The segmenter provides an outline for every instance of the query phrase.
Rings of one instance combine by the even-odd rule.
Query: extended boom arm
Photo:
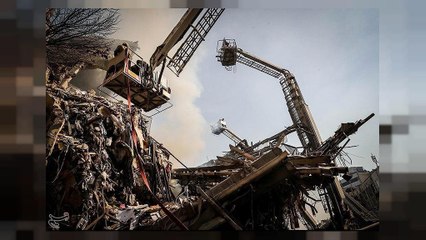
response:
[[[237,47],[234,40],[230,39],[225,39],[220,41],[219,41],[217,58],[228,70],[238,62],[258,70],[278,79],[281,85],[289,112],[293,122],[297,128],[297,134],[306,152],[310,152],[314,151],[320,147],[322,141],[318,130],[314,122],[310,111],[307,104],[305,102],[295,78],[288,70],[276,66],[250,54]]]

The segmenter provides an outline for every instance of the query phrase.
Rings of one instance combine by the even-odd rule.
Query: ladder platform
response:
[[[128,98],[128,90],[130,90],[130,99],[131,103],[147,112],[152,110],[158,108],[170,100],[170,89],[160,83],[156,83],[153,79],[149,79],[138,74],[129,69],[130,62],[128,56],[123,52],[110,60],[108,68],[109,69],[101,86],[108,89],[127,100]]]

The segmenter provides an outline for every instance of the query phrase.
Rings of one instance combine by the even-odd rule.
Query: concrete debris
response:
[[[190,229],[228,229],[273,230],[297,228],[301,219],[308,229],[317,229],[317,224],[305,209],[307,204],[313,212],[316,212],[315,206],[308,203],[308,190],[313,190],[333,180],[333,176],[348,170],[336,167],[331,163],[331,159],[327,156],[309,157],[298,155],[289,155],[288,151],[277,147],[266,150],[263,143],[253,148],[251,154],[258,156],[253,162],[248,159],[240,161],[240,165],[222,165],[203,167],[187,169],[177,169],[173,171],[173,176],[189,186],[191,194],[204,193],[202,198],[208,200],[195,203],[197,207],[191,206],[187,208],[198,208],[197,213],[198,217],[187,222]],[[159,227],[170,226],[170,229],[175,229],[169,220],[165,219],[159,223]],[[268,140],[267,145],[274,146],[273,142],[280,138],[280,133]],[[179,215],[188,209],[182,208],[175,214]],[[225,154],[230,158],[233,153]],[[224,159],[219,157],[217,163]],[[217,217],[225,219],[220,222]],[[235,216],[232,221],[230,215]],[[311,172],[305,173],[308,168]],[[322,172],[321,169],[328,169]],[[220,206],[224,209],[219,210]]]
[[[284,143],[284,138],[296,129],[292,126],[270,137],[251,145],[230,145],[230,151],[219,157],[195,168],[180,168],[173,171],[173,178],[178,179],[182,185],[186,185],[191,195],[201,195],[193,205],[181,208],[174,213],[191,229],[206,230],[219,229],[230,230],[234,229],[257,230],[278,230],[299,228],[301,224],[307,229],[337,229],[333,220],[317,223],[314,217],[318,211],[315,206],[318,202],[322,203],[324,208],[331,208],[330,204],[325,197],[324,189],[336,181],[336,176],[349,173],[347,167],[337,166],[335,161],[336,153],[342,148],[338,146],[348,136],[353,133],[373,115],[365,119],[343,125],[350,128],[339,128],[334,135],[326,141],[324,147],[306,155],[298,151],[296,147]],[[344,202],[353,203],[349,208],[342,208],[342,214],[345,220],[344,229],[354,229],[377,221],[377,217],[364,213],[369,212],[364,207],[348,197]],[[155,224],[154,229],[178,229],[169,219],[163,219]],[[311,191],[319,191],[321,199],[316,199],[309,195]],[[348,195],[341,192],[343,197]]]
[[[114,103],[91,92],[86,92],[73,87],[65,90],[57,85],[47,84],[47,150],[46,164],[47,174],[48,212],[53,216],[61,216],[65,212],[70,215],[66,222],[55,222],[51,228],[57,230],[176,230],[180,229],[199,230],[277,230],[298,228],[302,225],[307,229],[336,229],[333,221],[317,222],[314,217],[318,211],[315,205],[320,201],[326,210],[331,208],[324,198],[316,199],[310,195],[310,191],[326,191],[324,187],[335,181],[335,176],[348,173],[348,168],[336,165],[334,159],[340,149],[338,145],[368,119],[344,125],[336,131],[335,135],[326,140],[320,151],[305,154],[296,147],[284,143],[285,137],[295,131],[295,127],[291,126],[270,137],[251,145],[243,144],[230,145],[227,153],[198,167],[173,169],[169,158],[175,156],[149,135],[149,119],[137,109],[120,103]],[[342,208],[346,228],[353,229],[373,223],[378,219],[375,215],[364,214],[367,210],[347,193],[341,193],[348,208]]]
[[[104,98],[75,88],[70,88],[66,91],[56,85],[47,85],[47,154],[46,161],[47,177],[47,202],[48,212],[54,216],[60,216],[65,212],[69,212],[69,221],[61,223],[60,230],[75,229],[83,230],[106,229],[112,230],[123,229],[139,229],[156,221],[150,217],[152,212],[159,212],[158,202],[168,202],[174,199],[169,184],[171,174],[172,164],[169,160],[169,152],[160,144],[150,137],[148,128],[150,119],[145,117],[138,109],[133,108],[130,114],[127,106],[123,104],[112,103]],[[147,184],[143,183],[145,175]]]

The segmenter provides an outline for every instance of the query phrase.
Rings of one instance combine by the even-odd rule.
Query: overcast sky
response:
[[[379,44],[378,11],[369,9],[337,10],[260,10],[226,9],[200,46],[178,79],[170,70],[165,70],[165,77],[169,80],[172,90],[172,102],[174,107],[154,117],[150,134],[161,142],[183,161],[190,166],[199,165],[228,150],[228,144],[232,142],[224,136],[212,135],[209,125],[223,117],[232,131],[251,142],[256,142],[272,135],[292,124],[278,80],[258,71],[239,64],[234,71],[226,71],[215,58],[217,41],[225,37],[235,39],[239,47],[252,54],[275,65],[288,69],[295,75],[306,102],[308,104],[323,140],[332,135],[341,122],[355,121],[365,117],[372,113],[378,114]],[[148,60],[156,47],[161,44],[187,9],[130,9],[121,11],[120,29],[111,37],[140,42],[139,54]],[[375,116],[352,136],[349,145],[360,145],[347,150],[355,165],[371,169],[375,167],[370,158],[371,152],[378,157],[378,116]],[[301,145],[295,133],[289,137],[288,143],[297,146]]]

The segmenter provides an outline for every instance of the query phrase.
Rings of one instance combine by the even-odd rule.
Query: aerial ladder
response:
[[[248,141],[244,139],[244,140],[239,137],[229,129],[228,129],[225,121],[224,118],[220,118],[217,123],[211,126],[212,133],[216,135],[223,134],[235,143],[235,145],[242,148],[243,149],[245,149],[249,147],[247,142]]]
[[[312,152],[319,148],[322,141],[319,133],[307,104],[305,102],[295,78],[287,69],[281,68],[258,58],[248,53],[237,47],[234,39],[225,39],[218,41],[218,52],[217,59],[228,71],[238,62],[258,70],[278,79],[283,91],[288,109],[293,122],[296,127],[296,131],[303,147],[304,147],[306,153]]]
[[[113,58],[109,60],[106,67],[107,73],[101,87],[105,87],[120,96],[126,99],[137,107],[141,108],[146,112],[156,109],[159,113],[159,108],[170,100],[171,94],[171,90],[167,82],[162,77],[168,59],[169,59],[168,67],[178,76],[182,71],[199,46],[218,19],[224,10],[219,8],[197,9],[192,8],[187,10],[162,44],[158,46],[150,58],[149,63],[145,62],[141,56],[126,46],[122,47],[121,51],[116,51]],[[184,38],[189,30],[189,33],[172,58],[168,57],[169,51],[173,48]],[[154,71],[161,65],[160,71]],[[132,57],[138,59],[133,62]],[[171,107],[171,103],[167,108]]]
[[[307,155],[318,154],[327,154],[335,156],[338,151],[336,146],[344,140],[348,136],[353,133],[363,124],[371,118],[375,114],[372,114],[365,119],[354,123],[343,124],[336,134],[328,139],[323,143],[320,135],[308,106],[305,102],[302,94],[294,76],[289,70],[276,66],[248,53],[237,47],[237,45],[234,39],[224,39],[218,41],[216,58],[227,70],[231,70],[238,62],[267,74],[279,80],[283,92],[290,116],[296,129],[297,134],[304,149],[303,153]],[[324,196],[330,211],[330,216],[333,220],[336,229],[342,229],[344,223],[343,214],[343,202],[345,202],[345,195],[339,182],[336,176],[333,181],[320,190],[320,194]],[[358,213],[360,209],[350,209]],[[348,207],[351,207],[357,204],[353,204]],[[330,209],[330,202],[332,208]]]

